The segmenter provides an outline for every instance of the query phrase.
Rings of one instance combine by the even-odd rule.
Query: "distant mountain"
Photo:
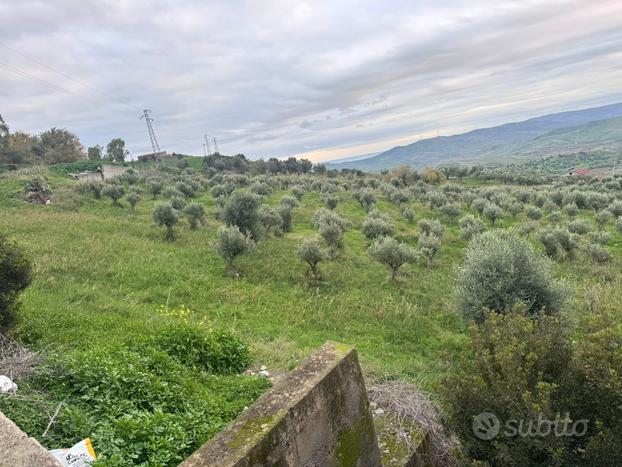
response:
[[[425,139],[403,146],[395,147],[376,156],[361,160],[340,163],[334,162],[326,165],[331,169],[351,168],[372,171],[404,165],[419,167],[488,159],[539,156],[557,153],[566,153],[596,149],[612,144],[619,144],[622,139],[622,125],[618,117],[622,117],[622,103],[605,106],[547,115],[519,122],[506,124],[495,127],[474,130],[463,134]]]

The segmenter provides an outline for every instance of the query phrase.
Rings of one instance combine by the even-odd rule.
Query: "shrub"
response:
[[[587,233],[592,229],[589,223],[583,219],[575,219],[568,224],[568,230],[573,233],[580,235],[583,235]]]
[[[414,209],[410,208],[405,208],[402,210],[402,214],[406,220],[410,223],[414,223],[416,219],[416,212]]]
[[[313,221],[315,227],[319,229],[321,224],[334,224],[339,226],[342,231],[349,229],[351,225],[350,221],[341,217],[335,212],[325,208],[319,208],[314,214]]]
[[[265,184],[267,183],[257,182],[258,181],[254,182],[250,185],[249,190],[254,193],[261,196],[266,196],[272,193],[272,189],[269,185]]]
[[[439,210],[444,214],[450,218],[452,222],[459,216],[460,216],[461,212],[460,208],[455,204],[453,203],[449,203],[440,207]]]
[[[174,188],[167,188],[167,189],[163,191],[163,196],[168,199],[170,199],[174,197],[185,199],[185,198],[184,194],[180,191]]]
[[[617,220],[616,221],[616,228],[618,231],[618,232],[622,234],[622,215],[620,218],[619,216]]]
[[[468,215],[463,216],[459,221],[460,230],[462,239],[469,240],[473,237],[481,233],[485,230],[485,225],[481,220],[470,214],[466,214]]]
[[[281,232],[291,232],[293,228],[293,210],[290,204],[281,204],[275,209],[280,217],[281,221]]]
[[[579,210],[579,209],[576,204],[572,203],[571,203],[564,206],[563,211],[567,214],[570,219],[574,219],[577,214],[578,214]]]
[[[322,221],[319,225],[319,232],[326,242],[328,246],[328,254],[330,258],[335,258],[338,250],[342,247],[342,236],[344,231],[340,225],[336,223],[326,222],[328,221]]]
[[[309,271],[315,279],[320,279],[321,275],[318,266],[320,262],[326,258],[326,256],[320,247],[319,240],[314,237],[303,239],[298,250],[298,257],[309,265]]]
[[[477,198],[472,201],[471,206],[471,207],[477,211],[480,217],[484,216],[483,215],[483,212],[485,208],[488,204],[488,200],[484,198]]]
[[[598,263],[602,263],[609,262],[612,257],[611,253],[605,248],[599,244],[593,243],[595,244],[589,244],[585,247],[585,251],[592,260]]]
[[[280,203],[281,205],[286,206],[287,206],[293,209],[299,205],[299,200],[295,197],[286,195],[281,198]]]
[[[437,220],[420,219],[418,225],[422,234],[427,235],[433,235],[438,237],[442,237],[444,230],[444,226]]]
[[[420,248],[421,254],[425,257],[427,262],[427,266],[430,267],[434,259],[441,247],[441,238],[433,233],[426,234],[424,233],[418,237],[418,244]]]
[[[299,202],[307,191],[304,186],[298,185],[294,185],[291,189],[292,193]]]
[[[158,179],[152,178],[151,178],[147,181],[148,189],[149,193],[151,194],[153,199],[156,199],[158,195],[162,193],[164,185],[162,181]]]
[[[234,259],[238,256],[247,252],[253,248],[254,244],[249,235],[245,235],[236,225],[231,226],[223,226],[218,229],[217,234],[217,250],[219,254],[225,261],[226,266],[229,271],[234,271]]]
[[[386,219],[386,217],[379,215],[374,215],[372,210],[366,218],[362,225],[362,233],[369,239],[375,239],[381,236],[389,236],[393,234],[395,230],[395,226]]]
[[[141,201],[141,197],[139,193],[133,192],[128,195],[127,199],[132,211],[135,211],[136,205]]]
[[[195,195],[195,189],[189,184],[188,184],[181,181],[176,183],[175,188],[178,191],[182,193],[184,197],[191,197]]]
[[[533,206],[529,206],[526,211],[527,217],[532,220],[538,220],[542,218],[542,214],[541,210]]]
[[[337,194],[333,193],[327,193],[323,195],[322,195],[321,199],[328,209],[334,210],[337,206],[339,202],[339,197]]]
[[[114,184],[110,184],[103,187],[102,191],[102,195],[108,197],[113,201],[113,205],[119,205],[118,200],[122,198],[125,194],[125,190],[123,186]]]
[[[399,269],[404,263],[416,261],[417,257],[415,250],[405,243],[401,243],[391,237],[380,237],[369,247],[368,251],[371,257],[384,264],[388,267],[391,273],[391,279],[394,280],[397,276]]]
[[[194,202],[189,204],[185,207],[184,212],[192,230],[196,230],[199,226],[203,226],[206,221],[204,205]]]
[[[497,220],[502,219],[504,214],[501,208],[495,204],[490,203],[484,208],[483,215],[484,217],[491,221],[492,225],[494,226]]]
[[[178,211],[182,211],[185,209],[186,205],[186,201],[184,197],[180,196],[174,196],[169,199],[170,204],[174,209]]]
[[[372,207],[376,204],[376,198],[374,192],[370,189],[366,188],[362,188],[354,193],[354,197],[359,203],[366,211],[370,211]]]
[[[101,199],[102,193],[104,186],[103,182],[94,180],[89,180],[85,182],[81,182],[78,186],[78,191],[82,193],[88,192],[92,193],[95,199]]]
[[[261,220],[261,223],[267,233],[273,233],[275,236],[280,237],[283,235],[283,220],[279,212],[279,208],[274,208],[267,205],[262,205],[259,211],[259,215]]]
[[[149,344],[162,351],[174,358],[181,364],[192,369],[198,369],[215,374],[236,374],[242,372],[251,362],[251,357],[249,347],[229,331],[205,326],[199,323],[178,321],[166,325],[149,338]]]
[[[22,251],[15,243],[10,241],[5,237],[0,234],[0,333],[6,331],[14,324],[15,316],[18,306],[18,295],[23,290],[31,283],[31,264]]]
[[[590,234],[589,238],[592,243],[595,243],[601,245],[605,245],[609,243],[611,241],[612,237],[610,233],[605,231],[598,231]]]
[[[611,204],[609,208],[609,212],[615,217],[618,218],[622,216],[622,201],[616,201]]]
[[[456,290],[457,305],[466,321],[474,320],[480,323],[484,318],[484,310],[488,309],[501,313],[509,311],[519,303],[524,303],[528,314],[534,316],[540,313],[551,314],[558,311],[563,301],[564,295],[562,288],[551,276],[549,262],[535,251],[528,242],[511,232],[503,231],[490,231],[475,237],[468,246],[463,264],[458,270],[458,282]]]
[[[221,212],[221,216],[224,222],[229,225],[238,227],[239,231],[254,240],[260,239],[261,221],[259,214],[259,209],[261,202],[261,198],[255,194],[245,190],[235,190],[226,201]]]
[[[175,235],[174,226],[178,223],[179,219],[177,212],[169,203],[157,203],[153,212],[154,222],[158,225],[166,228],[165,237],[168,240],[175,240]]]
[[[523,204],[519,202],[514,202],[509,205],[508,209],[514,220],[518,214],[523,210]]]
[[[512,419],[536,423],[539,417],[549,420],[556,420],[559,411],[569,409],[558,405],[555,392],[557,384],[565,379],[570,372],[571,360],[571,348],[566,338],[565,326],[558,317],[545,316],[535,320],[525,315],[525,309],[517,308],[504,315],[495,313],[484,313],[485,320],[481,326],[471,325],[469,329],[471,337],[467,355],[458,369],[444,380],[441,388],[446,400],[450,424],[461,439],[464,450],[468,457],[485,465],[560,465],[554,461],[566,440],[560,436],[549,436],[544,440],[536,436],[508,436],[504,434],[509,428],[502,424],[500,434],[493,440],[480,438],[474,431],[474,418],[480,414],[492,413],[503,423]]]
[[[600,229],[603,229],[606,225],[608,223],[612,220],[612,216],[611,212],[607,211],[601,211],[596,214],[595,219]]]

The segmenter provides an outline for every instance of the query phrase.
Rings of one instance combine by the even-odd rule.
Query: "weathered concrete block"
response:
[[[207,443],[180,465],[184,467],[211,466],[223,467],[306,466],[342,466],[375,467],[381,465],[380,456],[372,417],[369,410],[366,390],[355,350],[349,346],[329,342],[278,383],[236,419],[229,427]]]
[[[60,467],[60,464],[34,438],[30,438],[23,432],[10,420],[0,412],[0,466],[21,467]]]

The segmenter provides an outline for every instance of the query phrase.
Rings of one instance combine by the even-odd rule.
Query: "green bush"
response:
[[[485,229],[485,225],[481,220],[470,214],[468,214],[459,219],[460,233],[462,239],[469,240],[475,236],[481,234]]]
[[[380,237],[369,247],[368,251],[371,257],[384,264],[388,267],[391,273],[391,279],[396,279],[400,268],[403,264],[416,261],[417,257],[416,251],[407,244],[399,242],[391,237]]]
[[[127,197],[128,203],[130,204],[132,212],[133,211],[135,211],[136,205],[140,202],[141,198],[140,194],[133,192],[134,193],[130,193]]]
[[[551,276],[549,261],[537,253],[530,244],[512,232],[504,231],[488,231],[474,238],[467,248],[463,264],[458,270],[456,297],[458,307],[466,321],[474,320],[480,323],[484,318],[486,308],[503,314],[512,309],[519,303],[525,304],[527,313],[532,316],[540,313],[551,314],[558,311],[563,301],[564,295],[563,289]]]
[[[202,358],[204,354],[220,368],[231,370],[244,367],[249,360],[246,347],[230,335],[214,334],[205,341],[191,331],[184,331],[174,334],[159,333],[155,336],[174,356],[156,348],[144,342],[140,345],[92,349],[64,355],[53,355],[34,377],[20,383],[21,403],[17,404],[10,398],[0,398],[0,409],[23,429],[36,436],[49,448],[67,447],[86,437],[91,437],[98,456],[98,464],[120,466],[149,465],[172,466],[177,465],[232,420],[270,385],[266,379],[241,376],[210,375],[190,369],[190,365],[180,363],[186,356],[175,354],[176,345],[188,344],[192,346],[191,358]],[[49,416],[62,400],[63,405],[46,438],[40,438],[49,421]],[[238,346],[242,351],[241,356],[233,354]]]
[[[492,413],[503,423],[513,419],[525,421],[537,421],[539,416],[548,420],[555,420],[559,406],[556,402],[555,391],[558,383],[569,374],[571,349],[566,337],[566,328],[559,317],[544,316],[535,320],[525,315],[526,309],[517,308],[504,315],[495,313],[485,314],[482,326],[473,325],[469,328],[471,337],[469,348],[460,368],[442,382],[441,390],[446,400],[450,424],[460,438],[465,452],[470,459],[490,463],[485,465],[557,465],[554,461],[559,449],[563,448],[565,438],[552,436],[545,439],[533,436],[505,436],[506,427],[502,425],[499,435],[493,439],[480,439],[474,432],[472,420],[481,413]]]
[[[182,322],[175,322],[165,326],[150,337],[149,344],[176,359],[179,363],[192,369],[199,369],[212,374],[234,374],[242,372],[252,362],[249,347],[230,332],[222,329],[209,328],[201,324]]]
[[[109,184],[104,186],[102,190],[102,195],[111,198],[113,204],[118,206],[119,204],[118,200],[125,195],[125,188],[121,185],[113,184]]]
[[[255,240],[259,239],[261,228],[261,220],[259,214],[259,209],[261,202],[261,197],[255,194],[245,190],[235,190],[225,202],[221,212],[221,217],[224,222],[229,225],[238,227],[239,231]]]
[[[31,283],[31,264],[20,248],[15,243],[0,234],[0,332],[6,331],[14,324],[16,311],[18,306],[18,295]]]
[[[369,239],[373,240],[382,236],[392,236],[395,230],[395,226],[389,221],[387,217],[380,214],[375,211],[371,211],[367,216],[362,225],[362,233]]]
[[[221,226],[217,232],[217,249],[219,254],[225,261],[226,266],[228,270],[234,270],[234,259],[238,256],[245,253],[254,247],[254,243],[250,237],[241,232],[237,226]]]
[[[184,212],[192,230],[195,230],[201,226],[205,225],[206,220],[205,213],[205,209],[203,205],[199,203],[194,202],[189,204],[184,208]]]
[[[154,222],[158,225],[166,228],[165,238],[168,240],[175,240],[175,235],[174,226],[178,223],[179,217],[176,210],[168,203],[157,203],[153,212]]]
[[[309,266],[309,270],[315,279],[320,279],[320,272],[318,266],[320,262],[327,257],[320,247],[319,240],[314,237],[303,239],[298,250],[298,255],[301,260],[306,262]]]

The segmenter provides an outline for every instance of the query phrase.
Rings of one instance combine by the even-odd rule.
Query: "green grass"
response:
[[[320,263],[324,282],[307,287],[306,266],[296,257],[300,239],[317,233],[312,224],[312,215],[322,204],[317,193],[306,194],[300,206],[294,209],[294,230],[281,238],[263,238],[255,251],[236,260],[240,279],[227,274],[214,246],[216,229],[221,223],[215,219],[216,204],[210,194],[202,192],[195,199],[206,207],[208,222],[202,230],[192,231],[184,220],[176,229],[179,237],[173,242],[164,241],[162,230],[153,224],[151,215],[155,202],[145,193],[134,214],[126,207],[114,207],[109,199],[95,200],[89,195],[75,197],[71,181],[50,173],[47,178],[58,198],[51,206],[28,205],[15,196],[26,179],[6,176],[0,179],[0,231],[19,241],[34,264],[34,281],[23,295],[17,334],[28,344],[70,354],[100,347],[122,346],[135,337],[148,335],[159,318],[158,308],[162,305],[173,308],[183,305],[221,327],[230,329],[251,345],[257,366],[264,363],[271,370],[289,370],[328,339],[356,346],[366,376],[413,381],[429,391],[460,361],[468,338],[452,299],[456,272],[467,243],[459,237],[459,226],[421,203],[413,202],[398,207],[379,196],[378,209],[389,214],[397,226],[397,238],[417,247],[417,228],[399,214],[406,205],[416,210],[418,218],[440,219],[446,227],[442,248],[432,267],[427,268],[423,262],[405,267],[398,282],[390,282],[387,269],[367,256],[368,241],[359,230],[366,212],[346,193],[336,212],[352,221],[354,227],[345,234],[344,249],[336,260]],[[586,291],[597,284],[605,295],[613,297],[621,282],[622,237],[610,227],[614,237],[608,248],[616,255],[614,264],[598,266],[580,259],[558,263],[554,272],[571,285],[570,314],[583,302]],[[525,221],[522,213],[516,221],[506,216],[496,228],[507,228]],[[271,194],[268,201],[275,205],[285,192]]]

